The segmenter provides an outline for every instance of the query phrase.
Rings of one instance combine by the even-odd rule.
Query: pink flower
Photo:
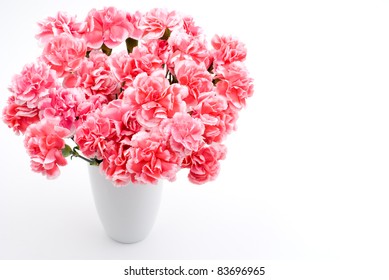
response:
[[[221,36],[215,35],[212,39],[212,45],[216,51],[213,52],[213,56],[216,64],[220,65],[227,64],[237,61],[244,61],[247,55],[247,51],[245,45],[241,42],[234,38],[230,36]]]
[[[79,105],[85,100],[84,92],[80,89],[73,88],[69,89],[59,88],[57,89],[54,88],[49,91],[49,95],[39,103],[39,108],[40,119],[47,119],[58,117],[60,120],[59,125],[71,131],[75,130],[75,123],[77,115],[77,109]]]
[[[45,43],[49,42],[53,38],[61,34],[65,33],[77,38],[81,38],[82,35],[85,31],[86,24],[83,22],[77,22],[76,17],[70,16],[63,12],[58,12],[56,17],[49,17],[42,21],[38,23],[40,31],[35,37],[41,41],[39,42]]]
[[[171,62],[182,60],[194,60],[198,64],[204,63],[206,69],[210,64],[209,56],[209,52],[207,48],[205,40],[200,37],[196,37],[185,33],[180,31],[173,31],[171,35],[168,40],[169,45],[172,47],[173,52]]]
[[[169,12],[164,9],[160,9],[156,8],[151,10],[145,14],[140,22],[140,28],[144,30],[143,37],[144,40],[154,39],[158,39],[162,37],[167,29],[171,30],[182,28],[183,24],[182,18],[175,11]]]
[[[127,13],[126,16],[127,20],[129,23],[129,33],[128,37],[138,40],[142,37],[143,33],[143,29],[142,31],[139,26],[142,18],[142,14],[138,11],[133,14]]]
[[[109,61],[112,72],[117,80],[120,84],[123,89],[126,89],[132,82],[136,75],[133,74],[133,61],[128,54],[126,50],[121,52],[112,54],[110,57]]]
[[[88,115],[87,119],[77,129],[75,137],[75,141],[80,147],[83,154],[91,158],[95,157],[102,161],[101,168],[108,178],[114,181],[115,184],[120,185],[130,181],[130,175],[127,171],[126,167],[128,155],[127,151],[133,134],[139,132],[142,128],[135,118],[134,114],[130,109],[130,105],[121,100],[114,100],[102,107],[101,111]]]
[[[57,75],[61,77],[66,73],[73,72],[77,70],[86,54],[87,49],[84,41],[80,39],[75,38],[68,34],[64,33],[62,35],[56,36],[46,44],[42,54],[42,58],[52,69],[56,71]]]
[[[220,94],[226,97],[230,105],[234,108],[238,110],[242,109],[245,105],[248,97],[252,96],[253,92],[253,80],[249,76],[247,70],[242,62],[234,62],[225,66],[221,66],[215,69],[216,77],[219,80],[216,85],[217,91]]]
[[[184,18],[183,16],[183,27],[186,33],[193,36],[197,36],[203,33],[202,29],[198,26],[196,26],[193,18],[189,16],[185,16]]]
[[[106,174],[106,177],[114,182],[114,184],[119,186],[127,183],[132,180],[132,176],[128,171],[126,167],[129,155],[128,149],[130,148],[129,144],[133,134],[139,132],[142,128],[134,116],[134,112],[130,110],[130,105],[125,103],[123,100],[113,100],[105,106],[102,109],[100,116],[103,120],[109,120],[111,133],[101,136],[104,148],[100,150],[101,157],[102,161],[101,166],[102,171]]]
[[[24,133],[28,127],[30,125],[39,121],[38,110],[37,108],[30,108],[25,104],[21,105],[15,104],[15,97],[11,96],[8,101],[7,106],[3,110],[3,120],[8,127],[13,129],[16,134]]]
[[[217,142],[221,142],[225,137],[228,131],[226,122],[226,111],[228,107],[227,100],[223,97],[212,92],[203,94],[200,98],[199,104],[195,107],[192,116],[193,118],[201,120],[205,127],[204,137],[207,143]]]
[[[74,87],[80,87],[87,90],[87,95],[89,96],[97,94],[102,94],[108,96],[118,94],[120,89],[120,86],[113,74],[108,63],[108,58],[103,52],[99,51],[91,51],[88,59],[84,59],[81,64],[78,70],[65,76],[63,83],[65,87],[73,88]]]
[[[57,177],[60,173],[59,166],[63,166],[68,163],[62,154],[62,150],[65,146],[65,142],[63,138],[67,137],[70,133],[68,129],[58,126],[57,120],[52,120],[44,119],[37,123],[31,125],[26,129],[24,144],[31,159],[31,167],[33,171],[41,173],[51,179]]]
[[[157,126],[161,121],[163,119],[167,117],[167,110],[170,105],[166,103],[164,107],[161,103],[169,100],[169,96],[167,96],[167,89],[169,86],[169,81],[164,76],[163,70],[154,72],[150,77],[145,73],[139,74],[135,79],[132,87],[128,88],[124,93],[124,100],[130,103],[132,108],[136,113],[136,118],[141,125],[147,128],[151,128]]]
[[[21,73],[13,77],[12,84],[9,89],[13,94],[14,98],[13,102],[19,105],[24,105],[29,108],[36,108],[40,100],[47,95],[49,89],[57,86],[56,81],[56,76],[54,71],[49,68],[46,64],[39,60],[37,62],[25,65]]]
[[[197,151],[199,147],[203,140],[204,126],[200,120],[192,118],[188,113],[176,113],[173,118],[163,120],[160,125],[159,128],[162,133],[166,139],[169,139],[169,142],[172,149],[177,152],[184,156],[190,155],[193,151]]]
[[[135,116],[135,112],[131,110],[131,105],[127,103],[122,100],[114,100],[104,106],[101,113],[101,117],[109,119],[115,132],[111,135],[116,135],[116,137],[111,136],[110,138],[118,142],[121,141],[127,142],[133,134],[139,132],[142,128],[138,121],[137,121]]]
[[[161,99],[159,102],[163,108],[166,108],[166,113],[168,118],[172,118],[177,112],[187,112],[187,108],[186,103],[182,100],[185,99],[188,95],[188,88],[177,83],[174,83],[168,87],[165,93],[165,98]]]
[[[94,94],[96,95],[89,96],[89,98],[78,104],[77,111],[76,116],[77,114],[78,121],[77,119],[76,124],[77,128],[80,125],[77,123],[81,123],[85,121],[89,113],[92,113],[99,110],[103,105],[108,103],[109,101],[107,97],[107,96],[100,94]]]
[[[142,47],[146,49],[148,53],[152,54],[157,57],[162,61],[162,64],[166,64],[169,68],[173,68],[171,66],[172,64],[170,60],[173,53],[172,48],[169,44],[167,40],[153,39],[155,40],[148,40],[144,42],[142,42]]]
[[[184,60],[176,63],[174,71],[177,79],[180,84],[187,86],[189,90],[189,94],[184,100],[188,106],[193,106],[197,105],[200,93],[209,92],[213,90],[212,76],[207,70],[204,66],[199,65],[195,62],[190,60]]]
[[[238,117],[238,111],[234,108],[232,106],[228,106],[228,107],[224,112],[224,123],[226,131],[225,130],[226,134],[232,133],[230,132],[237,130],[236,121],[237,123]]]
[[[163,61],[155,54],[151,52],[147,48],[143,47],[136,47],[130,55],[130,56],[133,61],[133,73],[139,73],[137,74],[144,72],[150,75],[154,72],[159,70],[162,69],[163,65]]]
[[[129,146],[125,143],[118,142],[114,141],[109,141],[106,146],[106,149],[104,149],[103,160],[101,164],[100,163],[100,168],[109,180],[110,180],[117,186],[122,186],[128,183],[133,180],[133,175],[127,169],[127,164],[129,156]]]
[[[167,179],[171,181],[175,180],[176,174],[180,167],[179,166],[180,157],[173,151],[169,149],[165,139],[161,134],[153,132],[145,132],[141,131],[133,136],[132,140],[130,143],[131,147],[129,150],[129,158],[127,164],[127,169],[133,176],[134,183],[135,182],[156,184],[159,179]]]
[[[74,139],[80,148],[81,152],[87,157],[92,158],[102,159],[102,155],[107,147],[107,139],[114,133],[114,129],[111,124],[108,118],[101,118],[97,111],[95,114],[89,114],[84,122],[77,128]]]
[[[125,51],[110,56],[110,63],[112,71],[118,81],[122,84],[122,88],[125,89],[132,85],[134,79],[141,73],[146,73],[150,75],[154,72],[162,68],[162,61],[158,57],[153,54],[148,52],[148,50],[142,47],[135,47],[132,53],[129,54]]]
[[[118,10],[113,7],[109,7],[102,10],[98,10],[94,9],[90,11],[86,19],[88,32],[84,35],[87,42],[88,47],[93,49],[97,49],[101,47],[103,43],[109,48],[113,48],[119,45],[126,40],[129,36],[130,30],[134,31],[134,26],[128,20],[125,12]]]
[[[190,168],[190,171],[188,175],[189,180],[193,183],[198,184],[202,184],[215,179],[219,173],[220,165],[218,161],[224,159],[226,154],[226,148],[220,144],[215,143],[211,145],[204,144],[197,152],[193,152],[190,156],[186,158],[183,164]]]

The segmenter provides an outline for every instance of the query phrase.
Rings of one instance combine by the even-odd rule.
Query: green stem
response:
[[[170,36],[171,32],[169,29],[170,28],[166,28],[164,33],[162,37],[159,39],[164,40],[168,40]]]
[[[136,40],[132,38],[128,38],[125,40],[126,44],[127,52],[130,53],[132,52],[134,47],[138,46],[138,40]]]
[[[79,149],[78,146],[77,146],[72,149],[69,145],[65,145],[64,149],[62,149],[62,153],[64,157],[66,157],[70,156],[71,158],[76,157],[81,159],[87,162],[91,165],[95,165],[97,166],[99,165],[101,161],[95,158],[91,159],[85,157],[79,154],[77,151]]]
[[[90,165],[95,166],[99,166],[100,162],[100,161],[95,158],[91,159],[85,157],[81,155],[74,150],[73,151],[72,157],[73,156],[77,157],[89,163]]]
[[[112,51],[113,50],[108,47],[103,43],[102,47],[101,45],[101,50],[108,56],[110,56],[112,52]]]

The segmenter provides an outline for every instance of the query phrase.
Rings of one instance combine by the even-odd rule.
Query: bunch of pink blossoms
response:
[[[76,18],[61,12],[39,23],[40,32],[35,36],[43,46],[43,52],[34,63],[25,65],[21,73],[15,76],[9,89],[12,93],[3,112],[3,121],[18,134],[22,133],[25,137],[24,143],[31,160],[31,169],[53,179],[59,175],[59,166],[67,165],[66,156],[79,157],[100,168],[103,173],[118,186],[130,183],[155,183],[161,179],[174,180],[178,171],[183,168],[189,169],[188,179],[195,184],[201,184],[216,178],[220,167],[219,161],[225,158],[226,150],[222,143],[228,134],[235,130],[239,111],[245,107],[246,99],[253,94],[253,83],[243,62],[246,57],[246,48],[241,42],[230,36],[216,36],[211,40],[212,49],[208,46],[203,33],[190,17],[160,9],[154,9],[144,13],[136,12],[132,14],[111,7],[90,11],[85,20],[79,22]]]

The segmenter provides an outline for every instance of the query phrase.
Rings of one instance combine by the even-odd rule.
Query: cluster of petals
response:
[[[162,38],[166,31],[167,30],[171,31],[177,29],[182,28],[183,24],[183,20],[181,16],[177,12],[173,11],[170,12],[164,9],[155,8],[146,13],[140,22],[140,27],[143,31],[143,39],[157,39]]]
[[[225,159],[226,152],[226,148],[221,144],[215,143],[210,144],[212,145],[205,144],[200,147],[198,151],[194,152],[189,156],[185,159],[184,164],[190,169],[188,177],[191,182],[197,184],[202,184],[206,182],[214,180],[217,176],[220,169],[220,165],[219,160]]]
[[[111,69],[117,80],[122,86],[122,89],[125,89],[132,85],[133,81],[140,73],[145,73],[149,75],[158,70],[161,69],[163,64],[161,59],[157,56],[150,52],[144,47],[136,47],[130,55],[125,51],[114,54],[110,57],[110,61]]]
[[[31,125],[26,129],[24,144],[27,151],[31,159],[31,167],[33,171],[41,173],[51,179],[56,177],[60,174],[59,167],[67,164],[66,160],[62,154],[62,150],[65,146],[64,138],[69,136],[70,131],[67,129],[59,125],[58,120],[54,119],[44,119],[39,122]]]
[[[162,121],[159,128],[161,132],[169,142],[171,148],[175,151],[184,156],[187,156],[194,152],[198,151],[200,145],[203,141],[204,125],[199,119],[192,118],[189,114],[185,113],[176,113],[172,118],[168,118]]]
[[[192,60],[183,60],[176,63],[174,71],[177,79],[180,84],[188,87],[189,92],[188,96],[184,100],[188,106],[194,106],[198,104],[198,99],[201,93],[209,92],[214,89],[213,82],[213,78],[211,74],[207,70],[204,66],[198,64]]]
[[[37,62],[25,65],[22,70],[20,74],[15,75],[12,80],[12,83],[10,87],[10,90],[15,98],[14,101],[19,105],[25,105],[30,108],[36,108],[40,100],[47,95],[49,89],[57,86],[56,79],[56,72],[50,69],[50,67],[42,61],[38,60]]]
[[[246,47],[243,43],[236,39],[230,36],[221,36],[215,35],[211,42],[214,48],[213,55],[215,64],[222,65],[231,63],[237,61],[244,61],[246,57],[247,53]]]
[[[57,88],[56,77],[55,71],[51,70],[49,66],[39,59],[37,62],[28,64],[24,66],[20,74],[13,76],[12,83],[9,89],[13,95],[8,100],[6,107],[3,110],[3,121],[18,134],[25,132],[28,126],[39,121],[39,114],[38,105],[48,94],[50,88]]]
[[[3,120],[8,127],[13,129],[16,134],[25,133],[26,130],[30,125],[39,121],[39,113],[37,108],[29,108],[26,103],[21,105],[20,105],[15,101],[15,97],[11,96],[8,100],[7,105],[3,110],[2,115],[3,113]]]
[[[86,23],[77,21],[75,16],[71,16],[63,12],[58,12],[55,17],[49,17],[42,21],[38,22],[38,24],[40,31],[35,37],[42,43],[46,43],[55,37],[65,33],[71,35],[76,38],[81,38],[85,32],[86,28]]]
[[[228,109],[228,104],[226,99],[222,96],[218,95],[213,92],[202,94],[199,100],[199,104],[194,108],[192,116],[193,118],[198,119],[203,123],[205,128],[204,135],[205,140],[207,143],[218,142],[222,142],[230,131],[229,126],[230,120],[226,116],[226,112]]]
[[[75,136],[75,141],[79,146],[83,154],[91,158],[96,158],[103,161],[100,167],[109,179],[113,181],[116,185],[122,185],[129,182],[131,177],[126,167],[128,156],[129,143],[133,135],[142,130],[141,126],[137,121],[133,113],[130,109],[130,105],[122,100],[117,99],[103,106],[94,114],[88,115],[87,119],[77,129]]]
[[[84,58],[87,50],[84,40],[79,39],[65,33],[63,33],[58,36],[54,37],[46,44],[42,54],[42,60],[48,64],[51,68],[56,71],[57,75],[61,77],[64,73],[71,72],[77,70]]]
[[[202,30],[191,17],[182,15],[177,12],[157,8],[144,13],[138,12],[131,13],[112,7],[91,10],[83,21],[61,12],[38,23],[40,31],[36,36],[43,49],[37,61],[26,65],[19,74],[14,76],[9,90],[11,94],[2,113],[3,122],[17,134],[24,134],[26,149],[31,158],[32,170],[51,178],[58,176],[60,167],[66,164],[65,155],[79,156],[99,166],[100,170],[117,186],[123,186],[130,182],[137,183],[154,184],[161,180],[174,180],[179,170],[186,169],[191,183],[200,184],[216,179],[220,168],[220,161],[225,158],[226,150],[222,143],[231,132],[235,130],[239,112],[253,93],[253,80],[244,64],[247,53],[245,45],[234,37],[214,35],[209,45]]]
[[[87,90],[87,95],[89,96],[97,94],[101,94],[109,96],[117,94],[120,90],[120,86],[117,80],[111,70],[109,65],[108,58],[103,52],[94,50],[90,53],[88,58],[83,59],[78,70],[67,74],[64,79],[64,86],[71,88],[77,87],[82,88]]]
[[[100,117],[100,111],[95,112],[88,115],[84,122],[79,125],[73,138],[80,148],[81,152],[87,157],[92,158],[102,159],[102,155],[107,147],[107,140],[110,136],[113,129],[108,119]]]
[[[187,94],[187,89],[184,87],[176,85],[170,85],[168,80],[164,76],[163,71],[156,71],[150,77],[145,73],[139,74],[134,81],[132,86],[126,89],[123,99],[130,104],[132,109],[135,113],[136,118],[141,125],[148,129],[158,126],[162,120],[172,115],[172,111],[182,111],[186,109],[185,105],[179,97]]]
[[[161,133],[159,133],[154,130],[149,132],[142,131],[134,135],[130,143],[131,147],[129,150],[129,159],[127,162],[127,169],[132,175],[132,177],[135,182],[156,184],[159,179],[166,179],[171,181],[175,180],[176,174],[180,168],[179,165],[181,158],[177,153],[170,148],[166,140]]]
[[[64,88],[60,87],[58,88],[53,88],[49,90],[49,94],[40,102],[38,107],[40,116],[40,119],[49,119],[58,117],[60,121],[59,125],[70,130],[75,130],[75,123],[77,115],[78,107],[84,100],[85,96],[82,90],[77,88]]]
[[[202,36],[196,36],[190,35],[184,32],[174,31],[169,38],[168,42],[172,49],[171,59],[171,63],[182,60],[192,60],[199,64],[203,63],[207,70],[210,64],[210,56],[205,40]]]
[[[242,109],[246,104],[247,98],[252,96],[254,91],[253,86],[253,82],[252,78],[250,78],[247,70],[242,62],[237,61],[227,65],[220,66],[216,69],[217,73],[217,79],[219,80],[216,85],[217,91],[220,95],[225,96],[231,105],[238,110]]]
[[[94,9],[90,11],[88,15],[86,20],[87,26],[87,31],[85,35],[88,47],[95,49],[99,48],[104,44],[109,48],[113,48],[119,45],[126,39],[129,37],[129,30],[133,27],[127,19],[126,13],[117,9],[113,7],[109,7],[101,10]]]

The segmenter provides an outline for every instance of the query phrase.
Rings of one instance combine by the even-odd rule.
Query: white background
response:
[[[4,107],[9,94],[7,88],[13,75],[21,70],[24,64],[33,61],[40,51],[35,40],[36,22],[61,10],[84,17],[90,9],[111,5],[130,11],[146,11],[153,7],[165,7],[192,15],[210,38],[214,33],[235,35],[247,44],[248,52],[247,65],[255,81],[255,94],[248,102],[247,109],[241,113],[237,132],[229,137],[227,144],[229,151],[218,179],[214,182],[201,186],[190,185],[182,172],[175,183],[165,183],[162,203],[157,221],[149,237],[141,243],[130,245],[119,244],[106,237],[95,211],[87,175],[87,167],[76,159],[63,169],[60,177],[52,182],[30,171],[29,160],[20,137],[15,136],[4,124],[0,124],[0,259],[253,259],[286,260],[388,259],[389,245],[388,193],[389,181],[389,109],[389,2],[383,1],[140,1],[15,1],[2,4],[0,11],[0,107]]]

